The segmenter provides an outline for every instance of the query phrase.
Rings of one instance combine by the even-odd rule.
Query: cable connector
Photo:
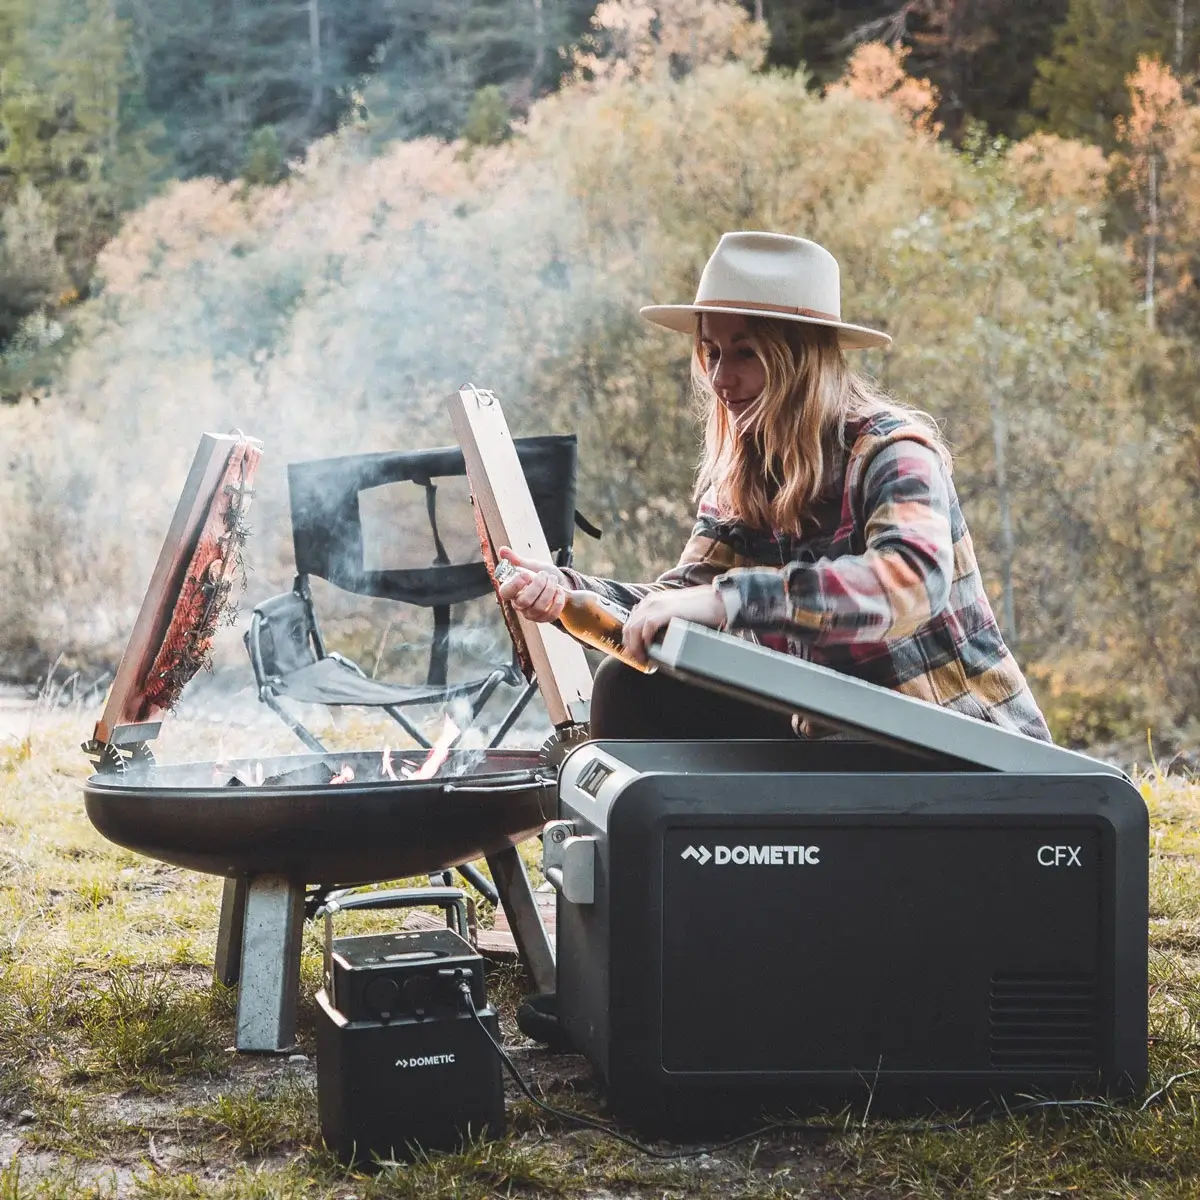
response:
[[[471,1015],[475,1015],[476,1011],[474,997],[471,990],[472,973],[470,969],[465,967],[443,969],[438,971],[438,977],[454,981],[465,1011]]]

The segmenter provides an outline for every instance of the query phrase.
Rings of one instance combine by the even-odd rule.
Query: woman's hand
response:
[[[508,547],[501,547],[498,555],[518,568],[518,573],[500,586],[498,594],[526,619],[538,622],[550,622],[556,620],[565,606],[569,584],[562,572],[552,564],[524,558]]]
[[[725,607],[720,597],[710,586],[700,586],[653,592],[646,596],[636,605],[624,627],[623,641],[626,648],[641,662],[648,661],[648,647],[674,616],[712,628],[722,628],[726,619]]]

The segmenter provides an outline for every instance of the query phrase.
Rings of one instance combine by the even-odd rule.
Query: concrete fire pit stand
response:
[[[238,986],[236,1046],[239,1051],[282,1051],[293,1045],[299,989],[300,959],[304,920],[305,886],[279,874],[265,874],[225,879],[214,969],[215,978],[226,986]],[[555,955],[537,907],[523,864],[514,846],[486,857],[521,960],[537,991],[553,991],[555,984]]]
[[[293,1044],[298,1000],[305,897],[305,888],[281,875],[264,875],[225,879],[213,975],[225,986],[238,986],[235,1045],[239,1051],[280,1051]]]
[[[354,779],[337,787],[324,782],[334,770],[323,755],[301,754],[223,764],[215,773],[213,763],[143,764],[94,774],[83,787],[89,820],[109,840],[150,857],[225,878],[215,964],[215,976],[226,985],[239,984],[236,1044],[239,1050],[279,1051],[293,1044],[307,882],[319,880],[324,890],[431,874],[483,857],[488,863],[521,960],[537,989],[554,987],[554,955],[516,846],[539,832],[556,811],[557,785],[537,750],[491,748],[485,751],[450,750],[445,774],[428,779],[385,777],[378,751],[342,751],[335,759],[353,770]],[[261,769],[265,781],[259,786],[232,786],[220,779]],[[399,768],[421,761],[423,750],[398,756]]]

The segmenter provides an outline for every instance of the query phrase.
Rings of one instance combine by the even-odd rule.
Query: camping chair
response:
[[[390,715],[421,747],[431,745],[402,710],[466,697],[473,723],[500,682],[522,688],[490,738],[489,747],[498,746],[533,696],[537,685],[525,681],[515,653],[471,680],[448,681],[452,605],[489,595],[493,588],[480,552],[473,518],[466,504],[466,520],[458,522],[460,561],[452,561],[437,520],[438,479],[466,476],[463,454],[457,446],[408,452],[386,452],[288,464],[288,481],[297,574],[292,589],[256,605],[245,638],[260,698],[310,750],[324,754],[325,748],[282,701],[376,708]],[[356,662],[327,650],[316,618],[309,578],[315,574],[347,592],[432,609],[433,625],[425,683],[391,683],[371,678]],[[574,434],[513,439],[548,543],[559,565],[569,565],[575,524],[597,538],[600,534],[575,511],[577,444]],[[385,567],[366,558],[361,497],[372,489],[407,482],[422,490],[431,556],[422,567]],[[410,556],[423,523],[412,513],[399,533]]]

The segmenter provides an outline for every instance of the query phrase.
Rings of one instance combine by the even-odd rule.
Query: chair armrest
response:
[[[261,691],[266,681],[266,674],[262,658],[261,643],[261,633],[262,617],[256,608],[252,613],[249,627],[243,635],[243,642],[249,656],[257,688]]]
[[[329,651],[325,657],[336,661],[355,672],[362,678],[368,678],[362,667],[353,660],[346,657],[335,651]]]

